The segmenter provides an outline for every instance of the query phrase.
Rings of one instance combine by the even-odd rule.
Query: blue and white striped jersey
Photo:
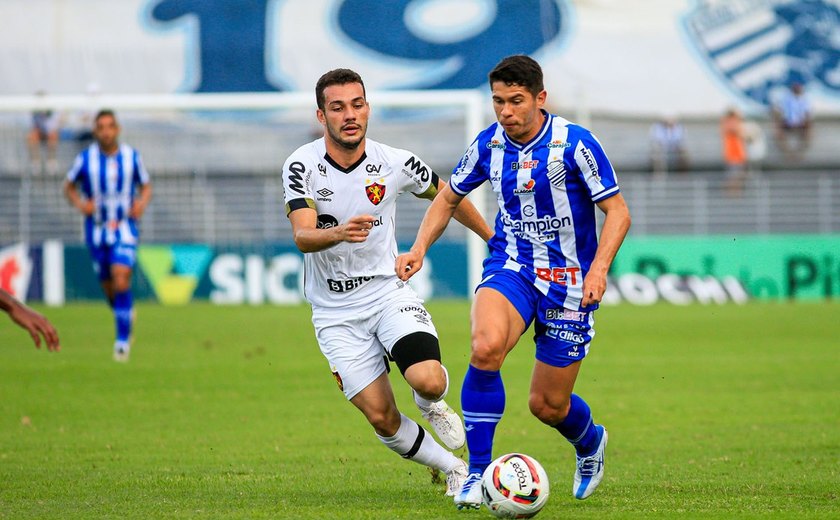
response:
[[[135,220],[128,217],[133,202],[136,186],[149,184],[150,180],[139,153],[127,144],[121,144],[115,154],[109,156],[102,153],[98,145],[95,143],[79,153],[67,175],[67,181],[79,184],[84,195],[94,202],[94,214],[85,218],[85,239],[89,246],[113,245],[117,243],[128,244],[136,244],[139,236]]]
[[[598,244],[595,209],[595,203],[619,193],[616,175],[599,142],[589,131],[558,116],[545,113],[545,122],[537,135],[528,143],[518,143],[508,138],[502,126],[496,123],[480,133],[468,149],[450,179],[450,186],[456,194],[465,195],[489,179],[497,198],[499,212],[495,220],[495,233],[489,242],[490,260],[503,263],[505,267],[517,271],[526,270],[532,272],[535,286],[545,295],[551,289],[567,309],[579,309],[582,298],[582,284],[593,260]]]

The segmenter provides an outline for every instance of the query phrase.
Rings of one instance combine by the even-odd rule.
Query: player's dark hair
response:
[[[100,109],[96,114],[94,120],[94,122],[98,122],[102,117],[106,117],[110,116],[111,117],[116,121],[116,116],[114,111],[110,109]]]
[[[494,82],[502,82],[508,86],[517,85],[523,87],[536,97],[544,88],[543,73],[539,64],[527,55],[512,55],[501,60],[489,74],[488,76],[491,87]]]
[[[359,83],[362,87],[363,91],[363,95],[366,95],[364,83],[360,75],[351,69],[339,68],[330,71],[322,75],[316,84],[315,92],[317,105],[320,110],[325,110],[325,97],[324,92],[327,87],[334,85],[342,85],[352,83]]]

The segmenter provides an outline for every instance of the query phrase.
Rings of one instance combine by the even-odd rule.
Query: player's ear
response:
[[[327,124],[326,123],[325,115],[321,109],[317,109],[316,112],[316,116],[319,122],[323,125]]]
[[[545,103],[547,98],[547,94],[546,90],[542,90],[536,97],[537,106],[541,108],[543,107]]]

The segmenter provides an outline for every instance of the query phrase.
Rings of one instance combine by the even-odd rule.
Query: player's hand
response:
[[[347,242],[358,243],[366,241],[372,229],[376,219],[371,215],[358,215],[350,218],[344,225],[339,226],[340,239]]]
[[[412,250],[407,253],[399,255],[396,260],[395,267],[396,274],[402,281],[407,281],[422,268],[423,264],[424,255],[417,251]]]
[[[131,207],[129,213],[129,217],[136,220],[140,219],[144,213],[146,207],[138,202],[134,202]]]
[[[594,270],[590,270],[587,274],[583,282],[583,298],[581,302],[581,306],[584,307],[600,302],[605,292],[607,282],[606,275]]]
[[[95,209],[94,200],[86,200],[81,203],[80,211],[83,215],[88,216],[93,215]]]
[[[49,351],[60,351],[60,346],[58,333],[52,324],[41,314],[21,304],[13,305],[13,307],[9,313],[12,320],[28,331],[35,344],[36,348],[41,348],[42,335]]]

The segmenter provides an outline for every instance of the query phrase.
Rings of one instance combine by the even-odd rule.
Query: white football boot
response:
[[[595,425],[601,434],[601,439],[597,449],[592,455],[585,457],[577,456],[577,468],[574,476],[573,489],[573,495],[578,499],[583,500],[592,494],[596,489],[600,483],[603,477],[604,471],[605,449],[608,441],[608,434],[605,428],[601,425]]]
[[[479,509],[482,502],[481,484],[482,478],[482,474],[478,473],[472,473],[467,476],[459,492],[454,495],[454,502],[458,510],[471,509]]]
[[[458,458],[458,464],[453,469],[446,473],[447,477],[446,478],[447,487],[446,496],[455,496],[457,492],[459,492],[467,478],[468,474],[468,465],[462,460]]]
[[[466,440],[464,427],[460,417],[444,400],[432,403],[427,411],[421,409],[422,415],[430,424],[439,438],[449,450],[455,450],[464,446]]]

